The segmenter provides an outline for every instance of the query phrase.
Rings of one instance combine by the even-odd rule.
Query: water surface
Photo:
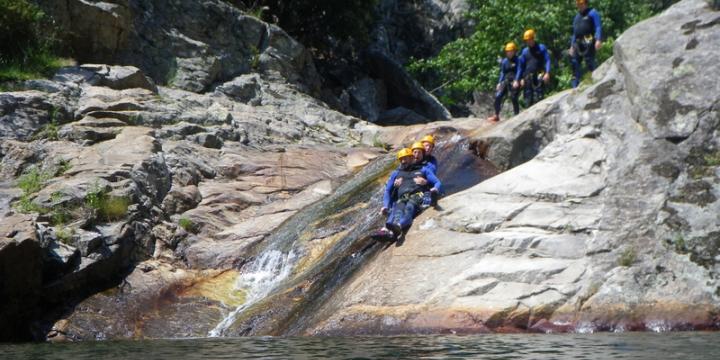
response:
[[[102,359],[125,360],[154,359],[376,359],[654,359],[718,359],[720,355],[720,333],[700,332],[677,332],[673,333],[636,333],[560,334],[554,335],[532,334],[499,334],[464,336],[409,336],[387,337],[286,337],[213,338],[169,340],[119,341],[80,342],[76,343],[0,344],[1,359]]]

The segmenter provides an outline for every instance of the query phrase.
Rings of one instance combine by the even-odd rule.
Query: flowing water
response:
[[[92,359],[136,360],[141,359],[365,359],[653,359],[680,359],[684,360],[705,359],[717,359],[720,352],[720,333],[679,332],[675,333],[615,333],[550,335],[538,334],[497,334],[465,336],[348,337],[262,337],[135,341],[109,341],[53,344],[49,343],[12,345],[0,344],[1,359],[71,359],[75,360]]]
[[[384,247],[367,236],[382,225],[384,218],[377,213],[381,206],[382,191],[386,176],[395,166],[391,155],[376,160],[339,187],[331,196],[301,211],[285,223],[264,242],[269,245],[244,267],[235,287],[246,294],[246,301],[229,314],[209,332],[208,336],[267,335],[301,335],[307,324],[317,317],[315,312],[337,287],[342,285],[346,279],[368,259]],[[441,165],[440,177],[447,180],[444,186],[447,194],[463,190],[494,174],[492,166],[473,155],[468,149],[466,140],[458,134],[438,146],[436,153]],[[305,262],[318,239],[331,239],[332,243],[314,260]]]

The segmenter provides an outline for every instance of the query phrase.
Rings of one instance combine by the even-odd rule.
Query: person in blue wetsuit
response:
[[[520,85],[519,80],[516,76],[518,71],[518,57],[516,56],[518,48],[514,42],[510,42],[505,45],[504,49],[506,57],[502,61],[500,65],[500,74],[496,90],[494,106],[495,114],[487,120],[499,122],[502,105],[507,94],[510,93],[513,109],[515,116],[519,113],[519,92]]]
[[[528,107],[541,100],[544,96],[544,86],[550,82],[551,60],[547,47],[543,44],[537,43],[535,39],[536,34],[533,29],[529,29],[523,33],[523,40],[527,46],[523,49],[519,59],[519,63],[518,72],[516,78],[521,79],[521,85],[524,89],[524,99]]]
[[[433,174],[437,174],[439,167],[437,159],[432,155],[432,153],[435,147],[435,138],[431,135],[425,135],[420,141],[424,148],[424,157],[425,155],[424,161],[428,163],[429,165],[433,167]]]
[[[602,45],[602,25],[599,13],[595,9],[588,7],[588,0],[576,0],[576,4],[578,11],[573,21],[573,32],[571,39],[569,53],[573,70],[573,77],[570,84],[574,88],[578,86],[583,74],[582,63],[584,59],[587,70],[592,71],[596,68],[596,63],[595,59],[596,51],[600,49]]]
[[[399,168],[392,173],[386,184],[383,199],[383,206],[380,214],[389,214],[385,227],[379,230],[379,235],[397,237],[405,230],[409,228],[414,218],[421,209],[423,193],[426,189],[433,192],[441,191],[442,185],[435,175],[426,167],[415,163],[411,149],[405,148],[398,152],[397,157],[400,162]],[[395,186],[397,180],[399,180],[399,186]]]
[[[420,165],[422,169],[425,169],[437,177],[437,161],[433,155],[426,155],[426,147],[422,141],[414,142],[411,148],[415,164]],[[426,189],[423,193],[421,208],[424,209],[430,206],[437,201],[437,197],[441,194]],[[423,185],[424,178],[420,180],[420,185]]]

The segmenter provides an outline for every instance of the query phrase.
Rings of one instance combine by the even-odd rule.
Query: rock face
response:
[[[87,62],[131,64],[141,69],[158,83],[172,85],[185,90],[196,92],[207,92],[214,85],[228,81],[242,74],[253,72],[276,75],[309,91],[318,91],[319,79],[310,56],[303,46],[291,38],[279,28],[242,13],[226,1],[128,0],[114,0],[106,2],[91,2],[79,0],[63,1],[42,0],[41,4],[63,30],[64,38],[72,55],[82,62]]]
[[[391,247],[368,264],[320,309],[305,334],[356,334],[436,332],[654,330],[717,328],[720,297],[718,245],[720,176],[720,108],[720,82],[708,79],[706,74],[718,74],[719,42],[718,13],[701,0],[687,0],[627,31],[615,44],[615,57],[594,73],[594,85],[550,98],[509,121],[476,135],[475,151],[511,169],[468,190],[440,200],[441,211],[428,211],[419,217],[401,247]],[[668,33],[662,44],[653,40],[653,30],[661,26]]]
[[[2,179],[0,209],[0,221],[8,226],[0,256],[32,258],[34,262],[3,261],[5,274],[25,274],[29,277],[7,275],[29,284],[22,292],[13,282],[2,282],[3,299],[15,299],[0,311],[0,316],[18,326],[18,339],[4,333],[2,339],[21,340],[45,335],[31,332],[27,325],[44,317],[59,316],[53,311],[117,283],[139,262],[152,257],[162,260],[157,269],[142,279],[182,268],[188,270],[184,275],[168,275],[170,280],[156,279],[171,289],[203,282],[243,263],[253,248],[279,224],[305,206],[328,195],[353,168],[347,164],[348,146],[371,142],[377,128],[334,111],[290,85],[256,75],[240,77],[218,87],[213,93],[201,94],[154,85],[140,70],[129,66],[85,65],[61,69],[52,80],[27,81],[22,91],[3,93],[0,157]],[[26,213],[38,215],[23,222],[37,234],[35,242],[16,238],[13,219]],[[163,295],[150,286],[144,291],[135,291],[144,299]],[[60,339],[68,332],[61,326],[49,334]],[[39,279],[31,278],[34,273],[25,267],[38,267]],[[365,148],[364,152],[373,159],[379,151]],[[148,304],[139,300],[128,304]]]

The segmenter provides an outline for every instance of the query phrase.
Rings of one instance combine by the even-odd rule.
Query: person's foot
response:
[[[493,115],[491,116],[487,119],[488,121],[497,122],[500,120],[498,115]]]
[[[400,224],[396,223],[389,223],[391,224],[387,224],[387,228],[392,232],[394,237],[398,237],[402,232],[402,228],[401,228]]]

